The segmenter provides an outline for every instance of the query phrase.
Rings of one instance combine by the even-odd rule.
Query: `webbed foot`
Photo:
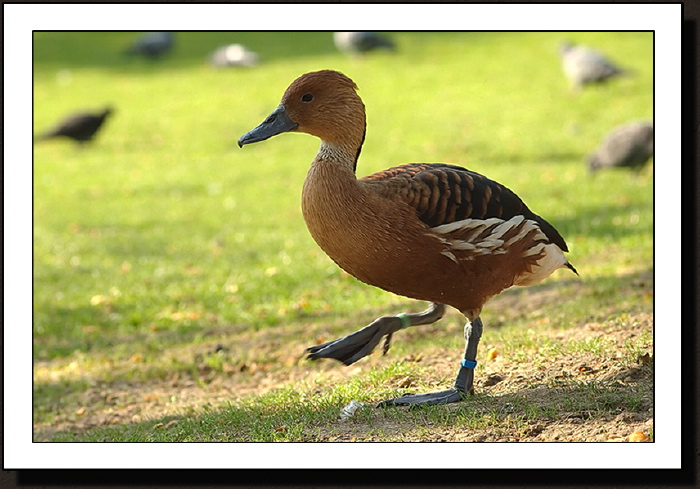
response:
[[[331,358],[341,361],[346,365],[350,365],[358,360],[371,353],[384,336],[383,354],[388,352],[393,333],[403,328],[433,323],[439,320],[444,314],[445,306],[438,303],[431,303],[430,307],[424,312],[380,317],[365,327],[351,334],[336,340],[308,348],[308,359]]]
[[[390,399],[379,403],[376,407],[399,406],[407,405],[414,406],[430,406],[440,404],[445,404],[459,402],[463,400],[468,394],[453,388],[446,390],[437,392],[421,394],[408,394],[401,397]]]
[[[307,349],[309,359],[330,358],[341,361],[346,365],[350,365],[358,360],[371,353],[382,338],[386,336],[384,352],[388,350],[391,335],[403,327],[403,320],[398,316],[385,316],[377,319],[367,326],[351,334],[336,340],[312,347]]]

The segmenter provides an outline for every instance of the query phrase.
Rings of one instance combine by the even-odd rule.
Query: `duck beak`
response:
[[[296,129],[298,124],[292,121],[287,114],[284,105],[280,105],[259,125],[250,131],[241,136],[238,142],[239,147],[248,144],[265,140],[273,136]]]

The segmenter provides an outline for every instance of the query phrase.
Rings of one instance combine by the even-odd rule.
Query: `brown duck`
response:
[[[565,267],[577,273],[564,255],[567,245],[553,226],[530,210],[517,195],[504,186],[481,175],[458,166],[435,163],[414,163],[395,167],[358,179],[355,172],[366,129],[365,109],[354,82],[340,72],[325,70],[302,75],[287,88],[278,107],[258,126],[239,138],[239,146],[264,140],[284,132],[304,132],[322,139],[319,151],[312,163],[303,186],[302,211],[310,233],[321,248],[342,268],[363,282],[400,295],[432,302],[425,312],[381,317],[359,331],[337,340],[309,348],[309,359],[333,358],[349,365],[370,353],[383,338],[386,353],[393,333],[405,327],[430,324],[442,318],[446,304],[459,309],[468,320],[465,330],[466,349],[453,389],[439,392],[405,396],[385,401],[379,405],[434,404],[461,401],[464,394],[473,392],[473,370],[476,365],[476,353],[483,326],[479,317],[484,303],[511,285],[531,285],[548,277],[554,270]]]

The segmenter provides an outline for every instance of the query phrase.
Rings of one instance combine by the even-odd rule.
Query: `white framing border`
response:
[[[274,5],[238,4],[5,4],[4,8],[4,162],[4,262],[5,266],[4,319],[4,443],[5,469],[43,468],[469,468],[547,468],[680,468],[680,359],[676,354],[680,338],[680,192],[681,130],[680,69],[682,4],[414,4],[392,5],[362,4],[278,4]],[[656,377],[665,381],[656,383],[655,444],[582,443],[474,444],[426,444],[392,443],[389,449],[383,444],[158,444],[157,450],[150,444],[61,444],[31,443],[31,387],[25,380],[31,375],[32,205],[31,179],[32,115],[31,43],[33,30],[153,30],[152,18],[165,19],[157,28],[172,30],[344,30],[348,28],[383,31],[390,30],[651,30],[655,31],[655,103],[656,159],[664,169],[655,174],[656,212],[666,217],[655,221],[655,312],[664,319],[664,327],[656,333],[655,355]],[[307,18],[297,13],[304,8],[315,12]],[[391,13],[400,7],[401,17]],[[155,13],[167,9],[167,17]],[[318,18],[325,20],[322,26],[316,24]],[[290,27],[289,19],[300,19]]]

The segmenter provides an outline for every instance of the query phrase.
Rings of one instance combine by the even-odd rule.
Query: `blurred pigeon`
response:
[[[171,51],[174,43],[174,36],[172,32],[148,32],[137,38],[127,50],[125,53],[143,56],[150,59],[157,59]]]
[[[257,54],[249,50],[240,44],[232,44],[220,47],[213,52],[209,59],[210,64],[217,67],[236,66],[244,66],[248,67],[257,65],[259,58]]]
[[[353,55],[358,54],[362,54],[379,48],[391,50],[395,50],[395,46],[392,41],[373,32],[334,32],[333,37],[334,43],[338,50],[344,53]]]
[[[559,52],[562,59],[562,64],[564,72],[575,90],[580,90],[584,85],[603,82],[610,78],[628,73],[627,71],[617,66],[610,61],[601,53],[589,47],[581,45],[577,46],[567,42],[562,42],[559,47]]]
[[[108,106],[102,113],[76,113],[66,118],[52,130],[45,133],[34,138],[35,142],[58,137],[66,137],[72,139],[81,144],[89,142],[102,126],[107,116],[112,113],[113,109]]]
[[[589,169],[592,173],[602,168],[617,167],[628,167],[640,171],[653,154],[654,136],[653,122],[637,121],[617,126],[606,136],[598,149],[587,157]]]

